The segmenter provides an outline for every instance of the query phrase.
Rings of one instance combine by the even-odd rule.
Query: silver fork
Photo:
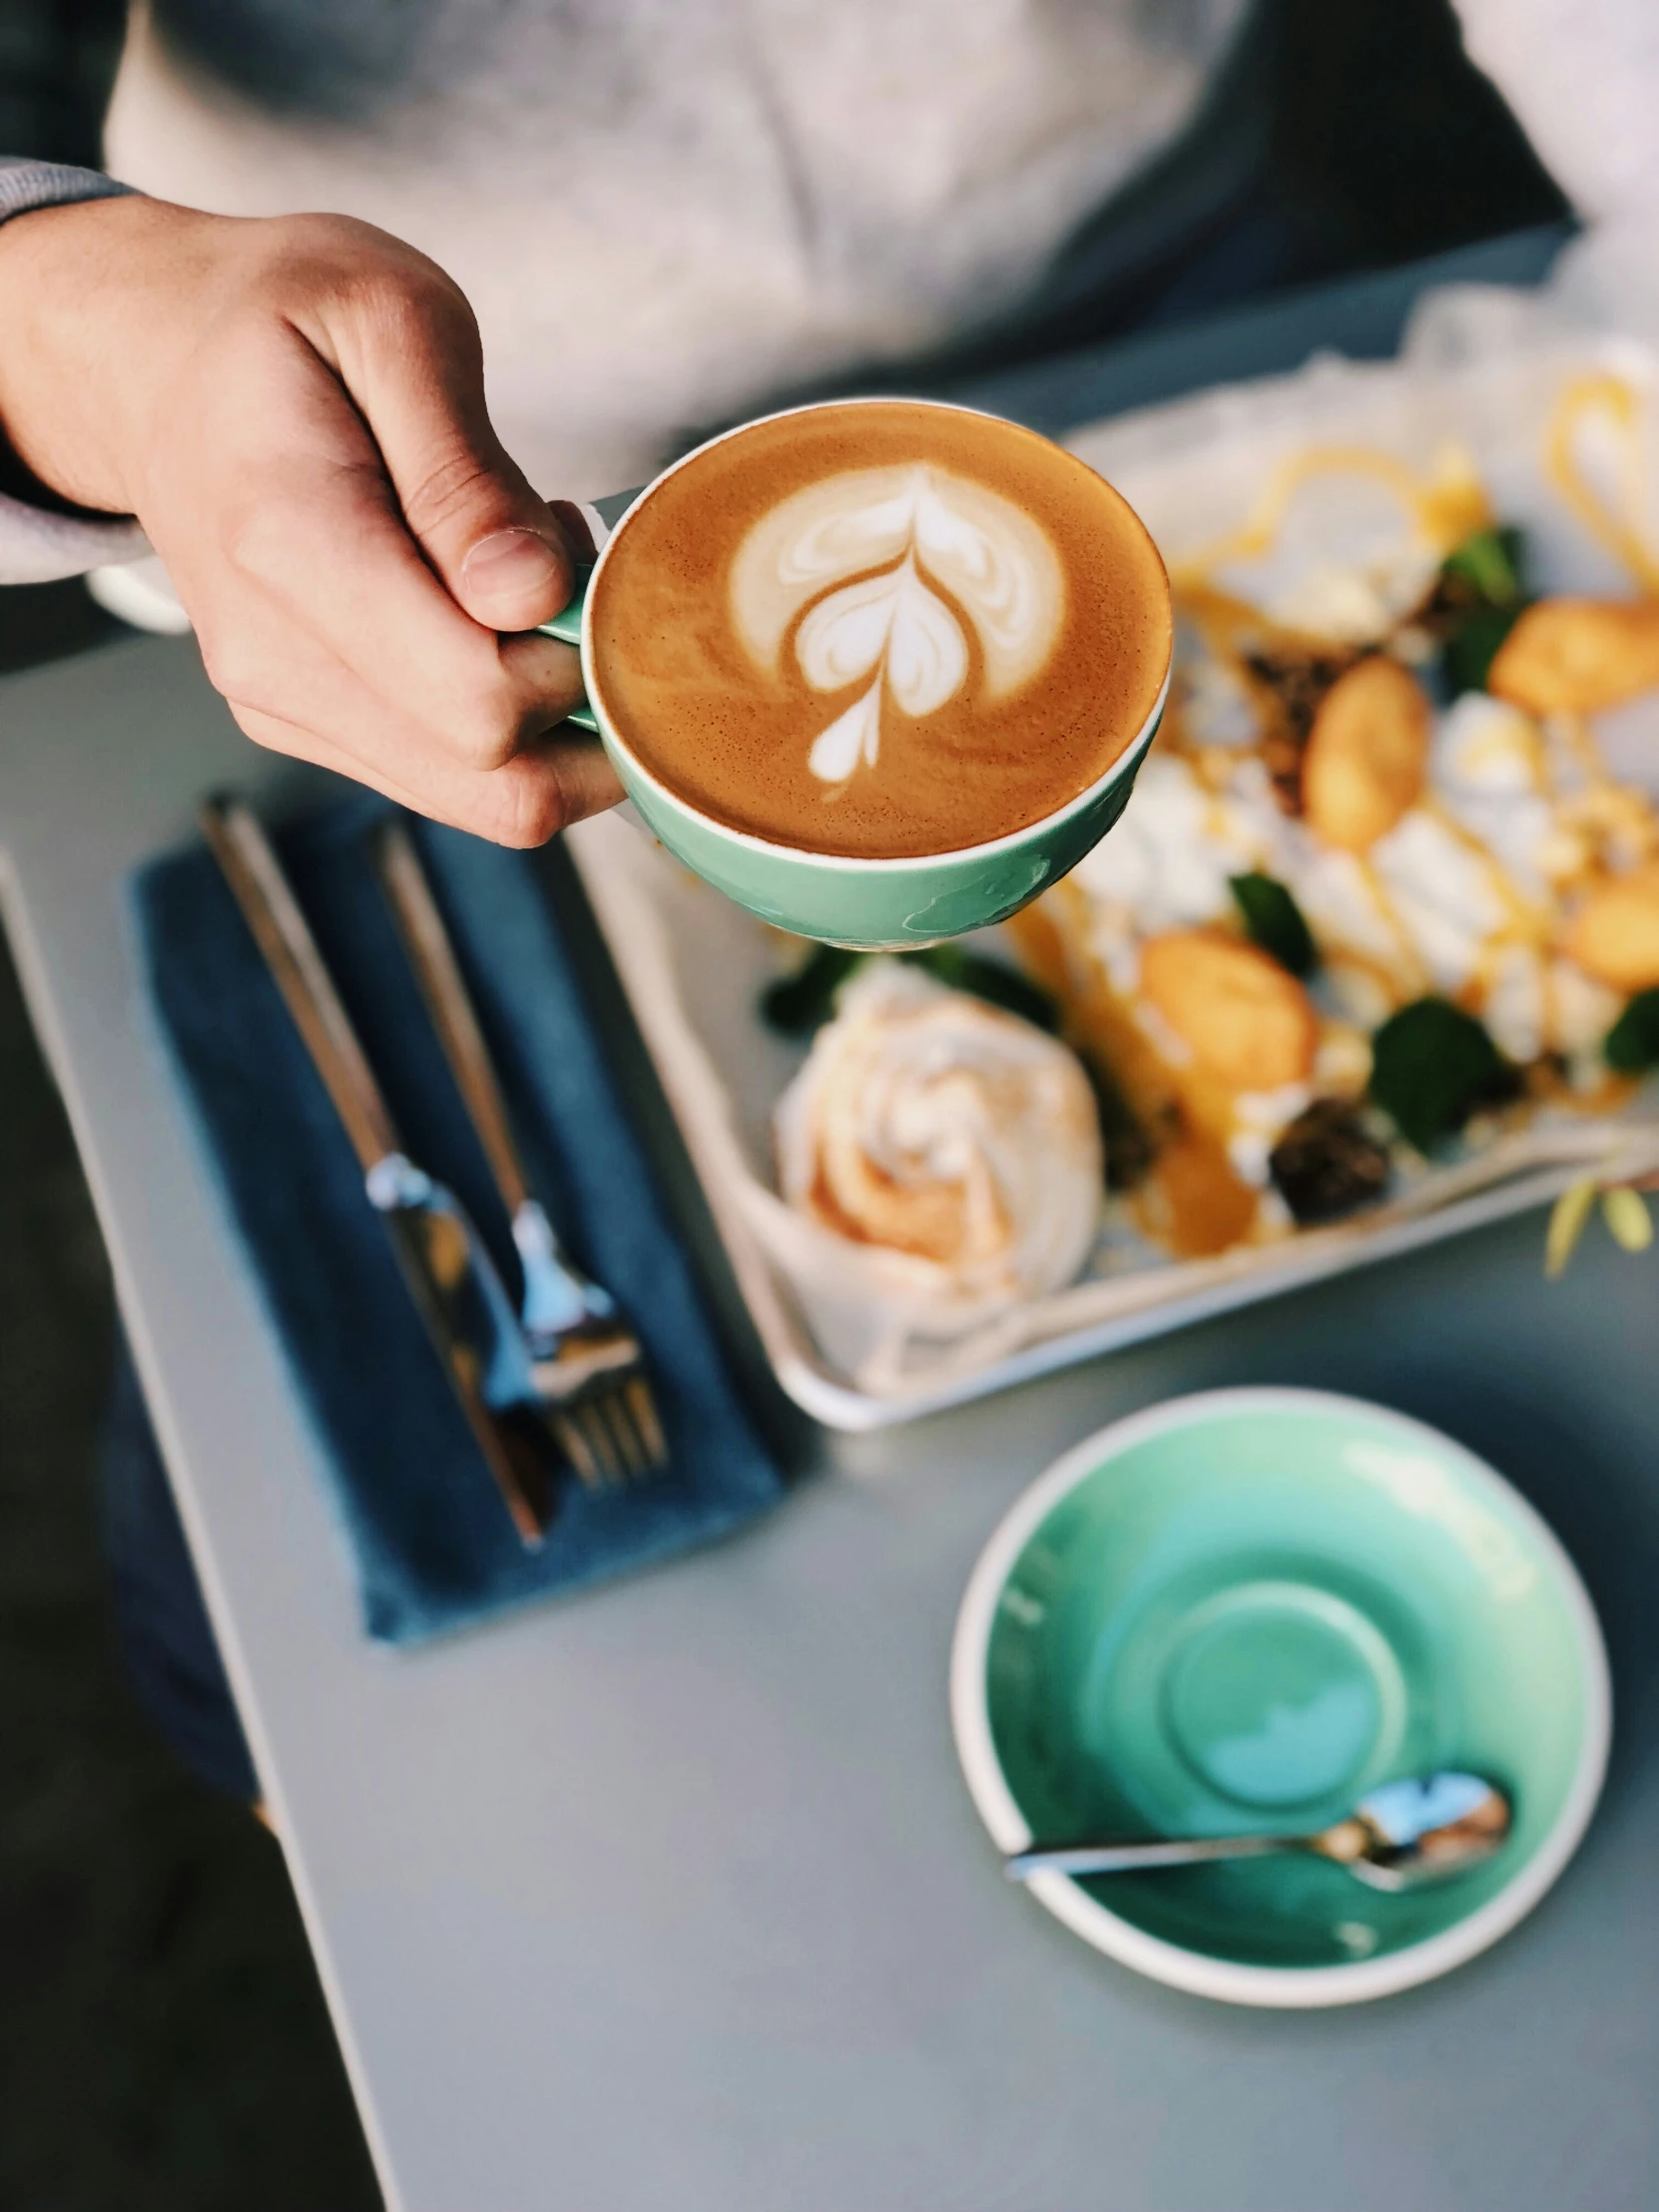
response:
[[[667,1464],[667,1447],[639,1341],[610,1293],[576,1266],[559,1242],[546,1211],[529,1189],[495,1070],[449,937],[412,839],[402,823],[392,820],[375,837],[378,870],[447,1059],[510,1218],[524,1281],[520,1322],[530,1353],[533,1382],[561,1449],[589,1485],[645,1478]]]

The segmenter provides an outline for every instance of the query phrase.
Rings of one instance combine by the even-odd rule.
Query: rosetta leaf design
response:
[[[815,691],[835,693],[873,673],[876,683],[815,738],[807,762],[813,776],[835,786],[878,760],[885,699],[914,720],[933,714],[968,681],[973,658],[961,615],[978,636],[987,697],[1003,697],[1036,674],[1048,657],[1064,613],[1064,582],[1048,536],[1020,508],[984,486],[927,464],[838,473],[785,499],[748,533],[733,563],[730,601],[738,634],[756,665],[772,670],[796,616],[795,657],[802,676]]]

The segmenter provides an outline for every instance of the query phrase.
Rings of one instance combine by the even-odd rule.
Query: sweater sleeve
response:
[[[127,520],[94,521],[62,515],[0,493],[0,585],[43,582],[83,573],[96,567],[135,560],[150,550],[139,525]],[[94,171],[0,156],[0,224],[35,210],[122,195],[129,189]]]

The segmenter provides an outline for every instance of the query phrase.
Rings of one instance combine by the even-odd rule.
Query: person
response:
[[[783,396],[1120,329],[1319,266],[1260,190],[1281,0],[136,0],[105,131],[109,173],[0,162],[0,582],[68,575],[155,549],[190,615],[211,678],[254,743],[336,769],[422,812],[508,844],[535,844],[621,796],[598,747],[562,722],[579,689],[575,654],[535,632],[569,597],[581,523],[548,497],[587,497],[640,482],[692,436]],[[1647,0],[1457,0],[1466,36],[1583,215],[1612,220],[1659,213],[1659,21]],[[252,1784],[175,1527],[155,1463],[129,1454],[111,1492],[132,1620],[147,1621],[153,1698],[194,1763],[234,1788]]]
[[[95,565],[138,544],[99,516],[135,517],[184,599],[212,677],[255,742],[333,767],[426,812],[505,842],[533,843],[618,795],[597,748],[558,730],[577,683],[573,653],[532,633],[570,591],[572,546],[541,491],[587,496],[640,481],[691,432],[828,377],[890,368],[1021,312],[1040,320],[1045,282],[1122,295],[1181,269],[1234,225],[1259,166],[1270,0],[838,0],[831,8],[791,0],[137,0],[107,122],[107,159],[129,194],[92,175],[14,166],[0,175],[0,416],[20,477],[0,511],[0,580]],[[1645,0],[1458,0],[1466,34],[1583,213],[1659,203],[1650,119],[1659,87],[1659,29]]]

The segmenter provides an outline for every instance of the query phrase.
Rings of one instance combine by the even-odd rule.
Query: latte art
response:
[[[1148,720],[1168,666],[1171,616],[1163,566],[1137,518],[1094,472],[1035,434],[969,411],[909,400],[831,403],[769,419],[713,442],[658,482],[621,526],[593,581],[589,615],[592,673],[607,719],[643,768],[695,809],[768,841],[872,858],[959,850],[1040,822],[1101,779]]]
[[[825,783],[842,784],[861,763],[874,769],[879,759],[884,694],[912,720],[935,713],[967,685],[973,663],[963,617],[979,641],[987,697],[1005,697],[1042,669],[1066,613],[1064,578],[1050,540],[1034,520],[994,491],[942,469],[921,466],[851,471],[829,478],[785,500],[750,531],[732,565],[731,596],[734,625],[759,670],[772,674],[789,627],[806,606],[793,646],[800,671],[816,693],[835,693],[873,673],[874,681],[818,736],[807,758],[810,772]]]

